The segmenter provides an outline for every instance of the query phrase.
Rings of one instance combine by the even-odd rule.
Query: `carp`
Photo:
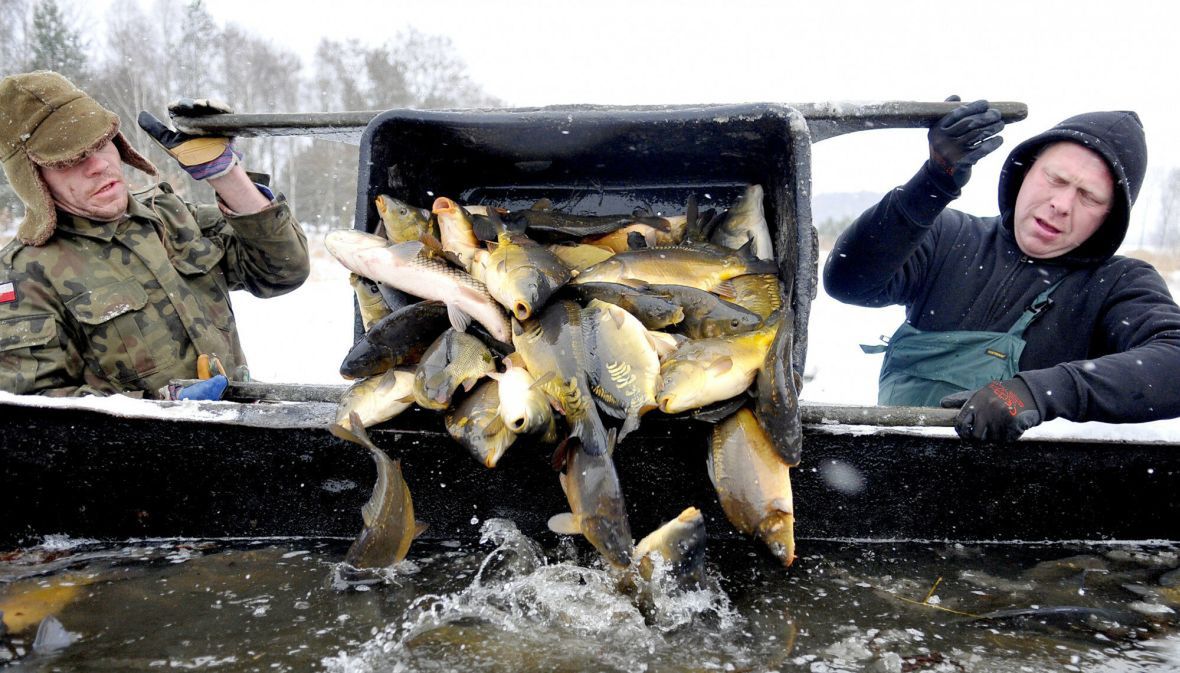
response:
[[[507,316],[501,306],[488,294],[486,286],[466,273],[452,267],[440,260],[421,254],[425,246],[420,242],[390,244],[378,237],[360,232],[345,230],[330,231],[325,240],[326,247],[345,267],[361,275],[423,299],[432,299],[446,302],[451,326],[463,332],[473,318],[484,325],[493,338],[506,343],[512,339]]]
[[[577,243],[549,244],[548,249],[552,252],[573,272],[579,272],[613,256],[614,252],[608,249],[599,246]]]
[[[338,437],[358,444],[369,450],[377,469],[377,478],[370,498],[362,508],[363,529],[346,553],[345,562],[355,568],[384,568],[404,560],[414,538],[425,530],[425,525],[415,521],[411,495],[402,473],[399,461],[391,460],[386,453],[371,442],[359,418],[352,413],[349,429],[335,423],[329,430]]]
[[[755,257],[762,260],[774,260],[774,253],[769,228],[765,217],[763,204],[764,192],[761,185],[748,185],[748,187],[713,230],[709,238],[712,243],[735,250],[750,245]]]
[[[684,310],[669,297],[653,293],[647,286],[635,287],[618,283],[590,282],[569,286],[570,292],[585,302],[597,299],[620,307],[632,314],[648,329],[657,330],[681,322],[684,318]]]
[[[784,462],[751,412],[744,407],[714,428],[707,464],[708,473],[718,495],[721,506],[729,521],[742,533],[757,535],[785,566],[790,566],[795,558],[793,499],[788,465]]]
[[[794,311],[787,309],[778,312],[779,323],[776,334],[763,363],[755,376],[755,416],[771,438],[773,444],[779,455],[788,465],[795,466],[800,462],[802,445],[802,430],[798,397],[799,381],[793,366],[794,324]]]
[[[469,451],[480,463],[489,468],[495,467],[502,456],[515,440],[517,435],[504,423],[500,415],[499,383],[493,379],[481,383],[444,416],[444,423],[449,434]]]
[[[353,289],[359,311],[361,316],[363,329],[367,332],[372,325],[392,312],[381,293],[377,283],[355,273],[350,273],[349,278],[350,285]]]
[[[754,381],[757,372],[764,362],[778,328],[778,321],[774,320],[751,332],[708,339],[689,340],[663,361],[661,376],[661,389],[657,399],[662,411],[669,414],[679,413],[733,397],[745,391]]]
[[[477,256],[486,253],[474,232],[469,213],[453,200],[445,197],[439,197],[433,202],[432,211],[438,221],[442,250],[464,270],[471,273]],[[475,273],[476,278],[482,280],[479,274]]]
[[[478,337],[448,328],[428,347],[419,362],[414,374],[413,395],[415,401],[425,409],[442,410],[449,405],[456,390],[460,387],[469,392],[480,378],[496,370],[495,360],[489,348]]]
[[[728,283],[733,292],[732,302],[754,312],[764,319],[780,308],[791,293],[784,288],[777,275],[773,274],[750,274],[732,278]]]
[[[670,231],[671,225],[665,218],[653,216],[648,213],[640,211],[630,215],[578,215],[553,209],[552,204],[548,199],[540,199],[529,209],[512,212],[504,216],[507,226],[514,231],[523,231],[546,235],[550,238],[568,240],[606,234],[636,223],[648,225],[662,231]]]
[[[571,271],[549,249],[520,234],[502,231],[492,249],[487,256],[484,280],[490,294],[519,320],[526,320],[545,305],[554,292],[567,283],[571,277]]]
[[[773,261],[750,258],[746,249],[735,251],[708,244],[686,243],[678,246],[647,248],[622,252],[579,273],[570,283],[606,282],[619,283],[636,287],[659,284],[684,285],[714,292],[723,296],[733,296],[724,282],[737,276],[754,273],[775,273],[778,267]]]
[[[559,475],[561,486],[572,511],[555,515],[549,519],[548,526],[554,533],[570,535],[582,534],[613,567],[626,568],[631,562],[633,543],[620,484],[610,451],[597,455],[591,455],[572,438],[564,447],[564,469]]]
[[[336,424],[347,430],[352,430],[351,420],[354,416],[359,419],[363,427],[369,427],[386,421],[400,414],[412,405],[414,377],[413,370],[406,368],[392,368],[381,374],[358,380],[347,389],[341,397],[337,407]]]
[[[639,417],[657,406],[655,398],[660,378],[660,361],[646,329],[637,318],[618,306],[594,298],[583,311],[581,319],[585,348],[590,366],[587,373],[591,390],[606,412],[625,421],[617,434],[619,441],[639,426]]]
[[[706,532],[703,514],[695,507],[688,507],[675,518],[665,523],[639,541],[634,550],[636,568],[643,579],[651,581],[656,562],[654,556],[658,555],[666,565],[667,571],[683,587],[698,587],[703,584],[705,573]]]
[[[668,224],[666,228],[655,226],[647,222],[636,222],[622,227],[610,233],[585,239],[586,244],[604,247],[614,252],[621,252],[631,249],[630,238],[631,234],[638,234],[642,239],[646,247],[669,246],[677,245],[685,239],[687,216],[666,216],[662,219]]]
[[[742,333],[754,330],[762,324],[762,317],[752,311],[730,302],[724,300],[710,292],[696,288],[680,285],[652,285],[648,287],[652,293],[667,297],[682,309],[684,320],[675,324],[675,330],[693,339],[702,339]]]
[[[584,345],[580,307],[572,301],[560,300],[550,304],[539,316],[523,322],[514,319],[512,325],[512,343],[528,370],[535,378],[554,406],[564,414],[571,427],[572,433],[581,440],[585,452],[595,456],[605,453],[614,444],[614,431],[607,432],[598,413],[588,382],[587,373],[591,367]]]
[[[437,228],[432,221],[430,210],[413,207],[386,194],[379,194],[375,200],[375,205],[383,225],[386,238],[393,243],[401,243],[411,241],[421,241],[427,236],[438,238]]]
[[[553,421],[552,409],[547,396],[517,354],[513,353],[501,359],[506,369],[501,373],[489,373],[489,377],[499,382],[500,416],[509,429],[518,434],[534,433],[546,430]]]
[[[340,373],[344,378],[353,379],[377,375],[392,367],[404,364],[416,364],[436,337],[449,326],[448,307],[442,301],[422,301],[407,306],[383,318],[371,327],[352,347],[340,365]]]

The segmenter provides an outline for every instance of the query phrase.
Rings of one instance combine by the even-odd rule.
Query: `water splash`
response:
[[[579,565],[567,546],[548,556],[537,542],[520,533],[511,521],[491,518],[481,528],[481,543],[494,545],[467,586],[454,593],[421,595],[408,606],[399,623],[390,624],[352,654],[343,652],[322,661],[327,670],[342,673],[409,670],[443,670],[456,666],[460,656],[464,668],[494,670],[582,665],[591,660],[602,670],[646,670],[649,661],[663,667],[698,666],[714,657],[719,668],[750,662],[749,626],[711,576],[701,589],[680,589],[659,560],[651,583],[628,579],[625,573],[596,565]]]

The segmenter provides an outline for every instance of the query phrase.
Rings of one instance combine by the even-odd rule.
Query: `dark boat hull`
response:
[[[361,526],[360,508],[369,495],[376,471],[366,450],[332,436],[325,428],[333,413],[332,404],[213,404],[194,415],[191,404],[136,402],[152,414],[119,414],[79,405],[48,406],[34,397],[30,403],[0,401],[6,421],[0,425],[0,488],[7,504],[0,525],[0,549],[35,542],[48,533],[87,538],[273,536],[354,536]],[[1180,540],[1180,447],[1169,444],[1025,440],[1010,446],[971,446],[948,434],[879,428],[867,433],[808,425],[802,464],[792,472],[799,538],[993,540]],[[529,535],[545,536],[547,518],[568,508],[544,446],[517,443],[494,470],[483,467],[442,431],[441,416],[416,409],[370,433],[376,443],[402,462],[419,518],[431,524],[427,535],[437,539],[470,539],[478,535],[479,523],[490,517],[508,517]],[[710,425],[653,416],[615,452],[633,532],[639,537],[691,504],[703,509],[711,538],[738,537],[725,520],[704,468]]]

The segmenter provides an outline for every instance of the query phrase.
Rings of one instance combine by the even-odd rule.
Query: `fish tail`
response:
[[[597,456],[607,452],[613,448],[613,438],[607,432],[599,417],[594,413],[588,413],[572,422],[572,434],[577,437],[588,455]]]

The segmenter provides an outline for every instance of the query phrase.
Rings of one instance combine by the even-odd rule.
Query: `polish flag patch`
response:
[[[8,282],[4,283],[0,283],[0,304],[12,302],[16,300],[16,296],[14,284],[13,282]]]

